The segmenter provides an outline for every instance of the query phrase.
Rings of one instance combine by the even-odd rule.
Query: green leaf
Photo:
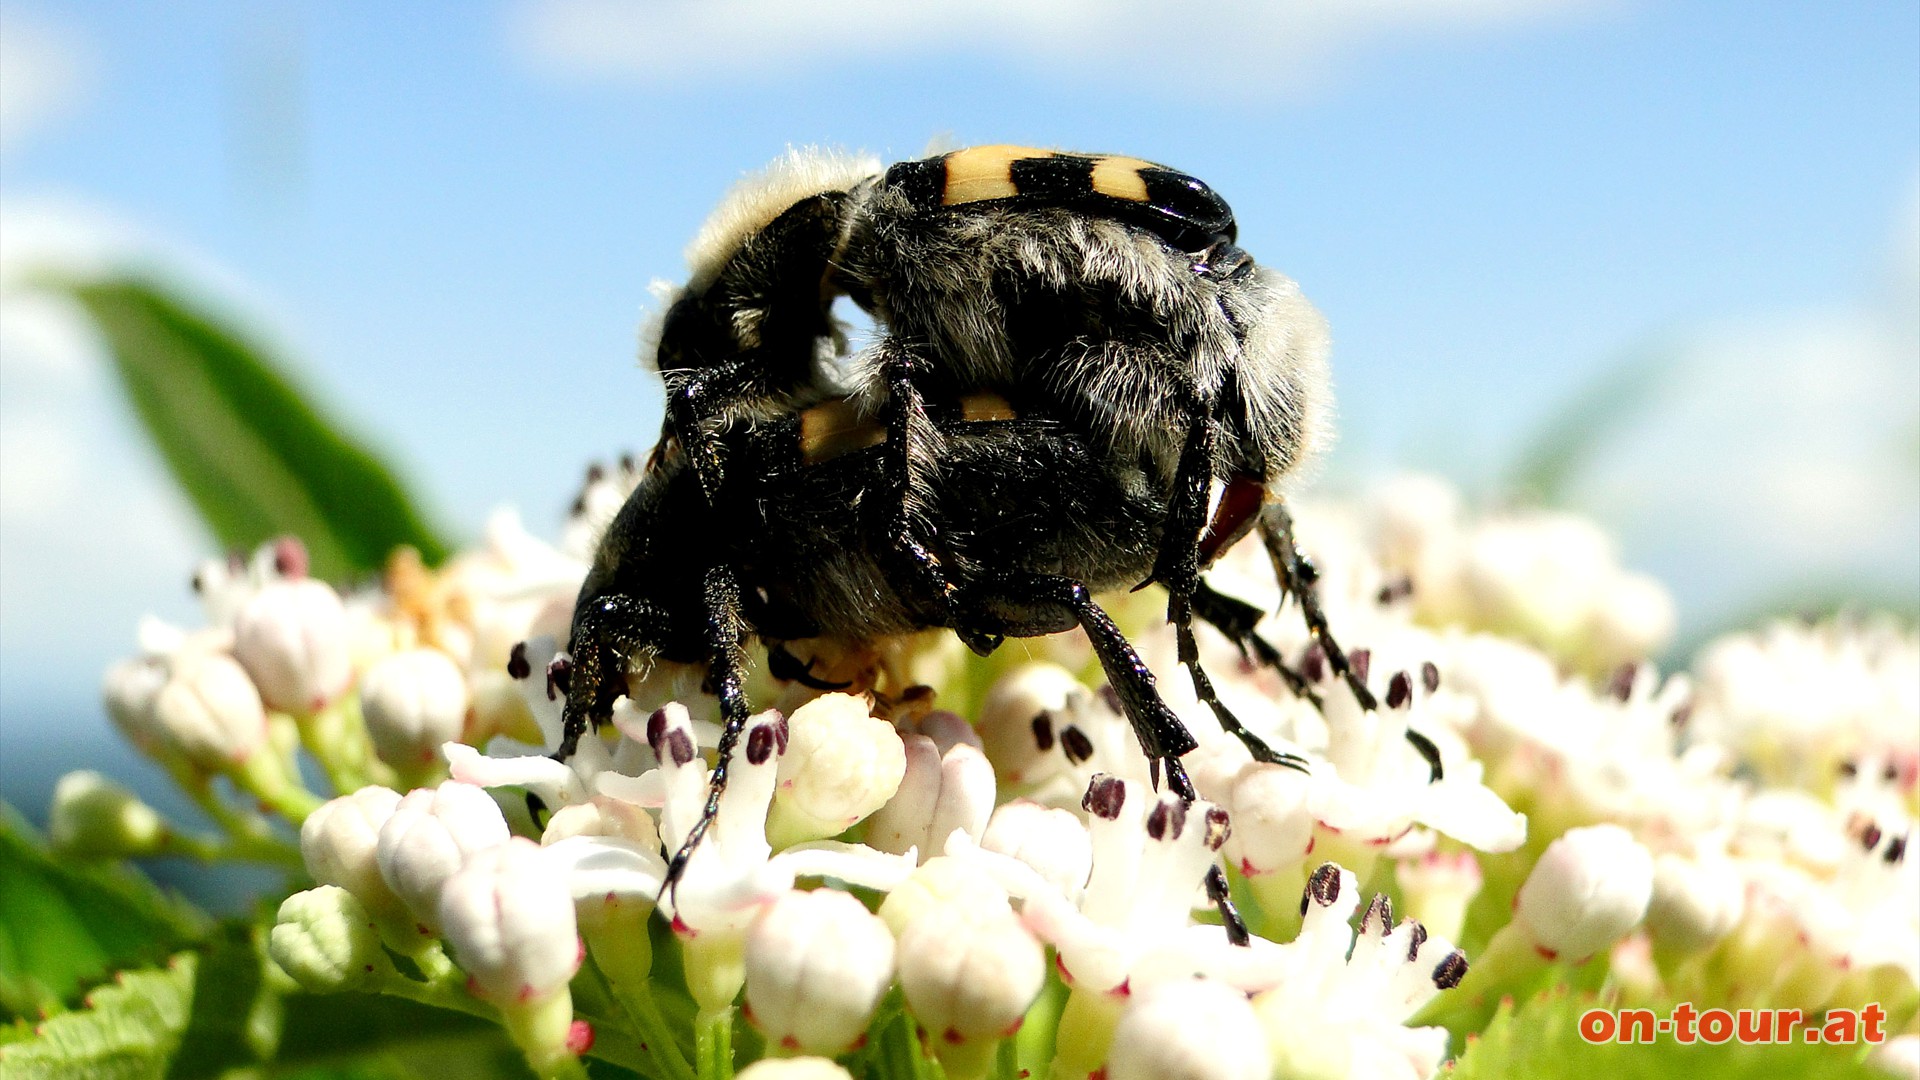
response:
[[[1716,1045],[1698,1041],[1684,1045],[1670,1034],[1656,1034],[1653,1043],[1587,1043],[1579,1032],[1580,1016],[1600,1004],[1594,996],[1555,990],[1515,1006],[1505,1002],[1483,1032],[1471,1039],[1465,1052],[1445,1075],[1452,1080],[1508,1080],[1519,1076],[1535,1080],[1580,1080],[1601,1075],[1614,1080],[1665,1080],[1676,1076],[1694,1080],[1775,1080],[1784,1076],[1803,1080],[1835,1080],[1869,1075],[1856,1061],[1856,1047],[1788,1042],[1775,1045],[1745,1045],[1733,1040]],[[1669,1016],[1669,1009],[1654,1007],[1656,1018]]]
[[[35,1039],[0,1046],[0,1078],[7,1080],[158,1080],[166,1075],[167,1063],[186,1025],[196,964],[192,954],[186,954],[165,969],[126,973],[91,994],[85,1010],[55,1016],[39,1025]]]
[[[245,550],[281,534],[296,534],[307,544],[316,576],[335,579],[378,571],[395,546],[412,545],[431,563],[441,562],[449,548],[376,455],[347,437],[302,394],[268,354],[237,330],[156,281],[123,277],[63,284],[100,328],[130,402],[174,475],[220,543]]]
[[[133,869],[107,864],[88,864],[54,859],[13,809],[0,802],[0,1020],[58,1012],[82,990],[121,968],[154,963],[207,932],[206,917],[164,894]]]

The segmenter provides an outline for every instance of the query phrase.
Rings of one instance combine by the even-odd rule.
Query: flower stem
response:
[[[733,1009],[728,1007],[708,1013],[704,1013],[696,1019],[696,1042],[697,1074],[700,1080],[732,1080],[734,1074],[732,1058],[732,1033]]]

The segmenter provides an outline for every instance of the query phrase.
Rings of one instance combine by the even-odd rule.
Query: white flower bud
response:
[[[929,912],[966,911],[982,918],[995,911],[1011,910],[1006,893],[977,867],[954,857],[941,855],[934,857],[915,869],[907,879],[891,890],[879,909],[879,915],[896,936],[903,934],[908,927],[928,916]]]
[[[353,793],[332,799],[312,812],[301,825],[300,844],[303,861],[310,876],[319,884],[343,887],[378,915],[399,916],[406,909],[382,878],[377,852],[381,829],[401,802],[401,796],[391,789],[370,785]]]
[[[657,826],[652,815],[638,804],[609,796],[595,796],[586,802],[561,807],[552,814],[541,837],[541,846],[550,846],[562,840],[579,836],[611,837],[632,842],[644,850],[658,850],[661,844]]]
[[[338,594],[327,584],[311,579],[271,581],[245,602],[236,619],[234,654],[260,687],[260,696],[275,710],[303,716],[318,712],[349,687],[351,677],[350,622]]]
[[[1026,800],[1013,800],[996,809],[980,842],[983,848],[1017,859],[1028,865],[1066,897],[1075,899],[1086,883],[1092,864],[1092,840],[1084,823],[1069,810],[1048,807]]]
[[[1527,930],[1537,947],[1552,956],[1580,962],[1617,941],[1644,918],[1653,890],[1653,859],[1648,850],[1618,825],[1605,824],[1573,829],[1551,843],[1522,886],[1515,901],[1515,921]]]
[[[460,668],[444,653],[436,649],[413,649],[384,658],[365,674],[360,683],[361,704],[367,728],[379,757],[397,769],[412,770],[437,762],[442,743],[459,739],[465,725],[470,701],[466,680]]]
[[[1483,887],[1483,874],[1477,859],[1471,851],[1435,852],[1397,861],[1396,879],[1407,906],[1406,914],[1421,923],[1433,936],[1457,940],[1464,925],[1467,908]]]
[[[1036,784],[1067,768],[1064,756],[1056,752],[1058,729],[1070,696],[1087,690],[1066,668],[1041,662],[1014,669],[995,683],[982,704],[978,725],[985,751],[1002,781],[1010,786],[1024,787]]]
[[[883,806],[898,790],[906,768],[904,744],[889,722],[872,717],[865,701],[850,694],[827,694],[800,707],[788,720],[789,742],[778,766],[774,814],[767,830],[776,847],[837,835]]]
[[[62,776],[56,785],[49,817],[49,834],[54,849],[64,855],[81,858],[113,858],[146,855],[156,852],[169,840],[169,830],[159,814],[128,789],[97,772],[82,769]]]
[[[767,1058],[751,1064],[737,1074],[737,1080],[852,1080],[851,1074],[832,1060],[816,1057]]]
[[[1647,927],[1659,947],[1687,953],[1705,949],[1726,935],[1740,921],[1745,909],[1745,880],[1726,859],[1705,863],[1674,854],[1662,854],[1655,859],[1651,899],[1645,915]]]
[[[1159,982],[1133,993],[1114,1033],[1106,1071],[1111,1080],[1265,1080],[1272,1073],[1272,1061],[1265,1034],[1246,995],[1222,983],[1206,979]]]
[[[1595,670],[1605,670],[1622,663],[1641,659],[1659,652],[1673,636],[1677,620],[1674,602],[1664,585],[1649,575],[1622,571],[1613,577],[1592,616],[1590,626],[1589,661]]]
[[[482,788],[450,780],[433,789],[419,789],[404,795],[380,830],[376,853],[382,878],[424,926],[434,929],[442,886],[474,854],[506,843],[511,835],[499,808]]]
[[[243,668],[231,658],[218,653],[187,657],[154,699],[154,717],[168,745],[191,762],[208,771],[223,771],[245,761],[266,744],[268,732],[261,696]]]
[[[446,879],[439,898],[437,917],[455,958],[480,994],[496,1004],[539,1000],[565,987],[580,963],[581,947],[577,936],[574,903],[566,880],[543,849],[525,838],[515,838],[473,854],[462,867]]]
[[[1315,820],[1307,802],[1312,782],[1306,772],[1276,764],[1250,763],[1239,771],[1227,792],[1226,808],[1233,827],[1223,849],[1228,859],[1248,878],[1295,868],[1305,861],[1313,836]]]
[[[826,888],[810,892],[789,891],[768,905],[749,927],[746,943],[746,1005],[748,1017],[774,1047],[834,1056],[850,1048],[865,1030],[880,999],[892,980],[895,943],[885,924],[848,893]]]
[[[1864,1064],[1881,1074],[1901,1080],[1920,1080],[1920,1035],[1904,1034],[1891,1038],[1868,1054]]]
[[[103,679],[102,694],[109,717],[124,737],[137,748],[150,755],[168,745],[163,732],[158,726],[155,707],[160,692],[168,680],[167,664],[156,658],[140,657],[122,660],[109,667]]]
[[[1038,993],[1046,975],[1041,945],[1010,910],[990,911],[984,915],[949,918],[947,912],[936,912],[912,922],[898,940],[899,978],[910,1009],[937,1046],[995,1040],[1012,1034]]]
[[[268,944],[268,952],[277,964],[303,988],[319,994],[371,988],[393,972],[368,912],[355,896],[336,886],[324,885],[291,896],[281,904]]]

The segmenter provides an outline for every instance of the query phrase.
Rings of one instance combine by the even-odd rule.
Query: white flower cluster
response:
[[[1507,993],[1604,954],[1619,994],[1822,1009],[1874,1000],[1905,1026],[1920,1008],[1920,894],[1908,859],[1920,751],[1920,648],[1913,633],[1876,622],[1773,629],[1715,644],[1694,676],[1660,677],[1645,657],[1671,634],[1672,607],[1656,584],[1620,570],[1605,537],[1573,518],[1512,515],[1470,522],[1452,491],[1425,479],[1392,484],[1372,504],[1299,510],[1330,620],[1368,694],[1358,696],[1282,596],[1260,544],[1236,547],[1209,574],[1219,590],[1267,605],[1258,632],[1278,666],[1199,627],[1201,654],[1222,702],[1246,727],[1305,767],[1258,762],[1187,686],[1157,600],[1117,598],[1110,608],[1201,745],[1186,759],[1200,802],[1161,793],[1079,633],[1029,641],[969,664],[945,633],[811,657],[857,693],[825,693],[756,672],[749,695],[767,706],[741,733],[716,818],[672,888],[666,870],[707,804],[716,712],[696,670],[663,663],[633,675],[607,730],[555,762],[568,659],[557,647],[596,536],[633,482],[632,468],[591,479],[558,548],[496,516],[485,547],[436,570],[399,558],[378,591],[343,598],[306,576],[297,544],[201,572],[209,630],[145,629],[142,656],[110,671],[105,692],[116,722],[217,814],[225,844],[185,836],[103,777],[71,778],[54,806],[55,837],[74,853],[274,857],[273,823],[220,797],[217,776],[301,827],[298,856],[318,887],[287,900],[271,941],[280,966],[309,989],[371,989],[445,1003],[453,990],[485,1001],[544,1073],[573,1076],[581,1050],[681,1079],[727,1057],[737,1008],[777,1056],[742,1075],[832,1076],[900,1006],[950,1077],[986,1077],[1039,998],[1046,1038],[1023,1032],[1019,1049],[1057,1077],[1430,1077]],[[589,957],[619,1011],[579,1017],[568,984]],[[1235,944],[1204,885],[1223,866],[1251,939]],[[325,802],[301,784],[294,754],[303,745],[342,795]],[[656,977],[654,919],[670,930],[684,987]],[[660,997],[691,998],[695,1030],[673,1031]]]

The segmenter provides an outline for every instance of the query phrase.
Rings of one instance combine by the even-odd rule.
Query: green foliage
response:
[[[10,808],[0,804],[0,1021],[59,1012],[84,989],[108,977],[115,970],[154,963],[206,933],[206,918],[161,893],[147,879],[130,869],[55,859]]]
[[[0,1047],[0,1076],[8,1080],[111,1080],[166,1077],[168,1063],[186,1025],[191,1003],[195,964],[193,954],[185,954],[167,968],[124,973],[89,996],[86,1010],[58,1015],[40,1024],[35,1038]]]
[[[315,576],[335,580],[378,570],[394,547],[411,544],[431,563],[438,563],[449,550],[390,471],[373,453],[340,433],[335,424],[305,398],[261,348],[158,282],[124,277],[64,285],[90,315],[108,344],[120,381],[150,437],[210,529],[223,545],[245,549],[282,534],[298,534],[309,548]]]
[[[1777,1080],[1786,1076],[1802,1080],[1834,1080],[1871,1075],[1856,1062],[1856,1048],[1798,1042],[1767,1045],[1680,1043],[1670,1034],[1657,1036],[1653,1043],[1588,1043],[1579,1035],[1579,1017],[1598,1003],[1592,995],[1558,991],[1537,996],[1515,1008],[1511,1002],[1503,1004],[1489,1025],[1470,1040],[1466,1051],[1445,1075],[1453,1080],[1580,1080],[1601,1075],[1614,1080],[1664,1080],[1678,1076],[1693,1080]],[[1666,1008],[1655,1007],[1656,1016],[1667,1016]]]

